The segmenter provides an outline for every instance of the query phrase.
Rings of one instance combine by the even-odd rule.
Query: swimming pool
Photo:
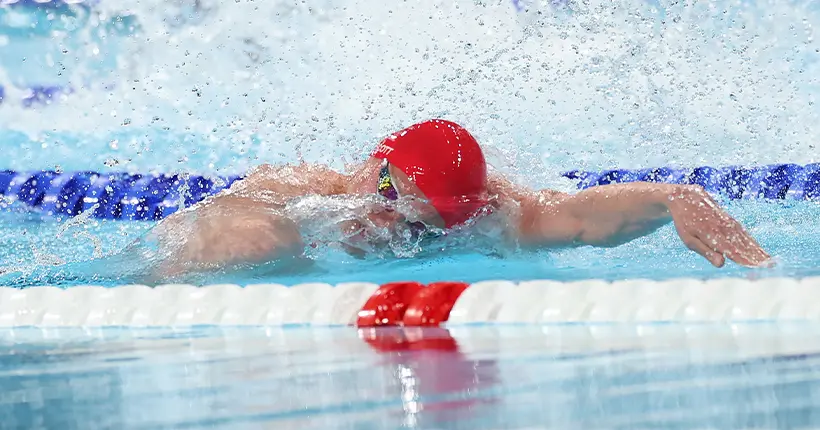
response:
[[[773,269],[746,269],[732,264],[718,270],[700,257],[685,250],[672,226],[665,227],[658,233],[617,248],[585,248],[539,251],[510,251],[510,255],[496,254],[493,247],[473,249],[454,247],[445,255],[425,252],[412,258],[385,257],[360,260],[330,248],[317,251],[313,266],[307,270],[273,275],[249,273],[204,277],[202,283],[234,283],[241,284],[273,282],[291,285],[319,280],[330,283],[351,282],[382,283],[407,280],[430,282],[449,280],[471,282],[493,279],[525,280],[546,279],[569,281],[592,279],[620,280],[634,278],[661,280],[684,277],[705,278],[737,277],[746,278],[773,277],[800,277],[820,275],[816,263],[819,251],[812,241],[820,239],[814,226],[820,214],[820,208],[814,202],[796,201],[765,203],[750,201],[735,201],[728,204],[731,213],[749,226],[750,230],[779,262]],[[36,213],[7,213],[0,217],[0,225],[8,234],[2,238],[3,267],[2,284],[9,286],[62,285],[117,285],[135,282],[131,269],[141,269],[124,261],[90,261],[96,252],[105,255],[116,252],[147,231],[154,222],[127,222],[103,220],[90,220],[84,224],[67,228],[62,224],[42,220],[42,214]]]
[[[428,342],[428,347],[391,354],[378,353],[349,329],[206,328],[178,330],[103,330],[91,335],[78,329],[55,332],[25,329],[3,334],[3,367],[16,370],[2,374],[5,401],[0,407],[9,427],[112,428],[395,428],[805,428],[817,422],[814,410],[818,371],[816,355],[804,353],[817,348],[816,342],[803,334],[819,329],[813,324],[781,324],[736,329],[726,325],[690,327],[672,325],[638,333],[635,327],[612,327],[597,333],[584,326],[545,327],[473,327],[450,334],[435,328],[413,335]]]
[[[724,201],[779,262],[773,269],[714,268],[683,248],[671,227],[619,248],[516,252],[478,241],[414,255],[357,260],[329,248],[316,250],[309,270],[208,275],[192,286],[126,287],[143,268],[131,261],[105,258],[149,230],[154,223],[75,218],[55,220],[16,202],[0,209],[0,286],[0,314],[2,427],[117,428],[219,427],[302,428],[788,428],[817,426],[815,295],[819,205],[810,200]],[[0,139],[1,169],[239,175],[257,163],[324,162],[339,168],[365,154],[376,138],[414,121],[439,115],[461,121],[487,146],[489,162],[521,183],[572,191],[576,183],[560,175],[567,170],[818,162],[817,70],[816,5],[798,3],[560,2],[418,2],[407,4],[317,1],[308,3],[188,1],[96,2],[0,2]],[[379,284],[407,280],[428,283],[445,280],[473,283],[457,301],[444,327],[328,327],[348,323]]]

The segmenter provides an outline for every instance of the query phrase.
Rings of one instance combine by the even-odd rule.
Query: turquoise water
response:
[[[534,251],[523,251],[487,244],[462,245],[456,244],[445,245],[446,253],[437,252],[437,247],[406,259],[389,255],[364,259],[354,258],[329,246],[310,251],[311,265],[297,271],[286,268],[273,271],[262,269],[250,272],[207,275],[198,280],[204,283],[249,283],[274,282],[288,285],[319,280],[331,283],[358,281],[381,283],[400,280],[434,281],[455,280],[470,282],[492,279],[528,280],[533,279],[575,280],[600,278],[613,280],[630,278],[665,279],[680,277],[709,278],[732,276],[747,277],[798,277],[820,275],[818,266],[820,234],[815,227],[820,211],[820,206],[812,202],[767,203],[750,201],[737,201],[728,203],[729,211],[746,225],[763,246],[778,260],[777,266],[770,269],[746,269],[731,263],[718,270],[683,246],[671,224],[651,235],[617,248],[583,248]],[[11,212],[0,215],[0,226],[5,233],[0,239],[0,284],[11,286],[93,284],[112,286],[136,281],[143,266],[109,257],[149,230],[153,223],[90,220],[83,224],[67,226],[36,214]]]
[[[817,337],[803,335],[818,330],[816,325],[765,325],[750,326],[643,326],[603,326],[487,327],[411,330],[381,330],[374,336],[351,329],[205,328],[186,330],[108,330],[98,331],[19,329],[0,332],[0,384],[4,388],[0,407],[4,428],[201,428],[362,429],[637,428],[812,428],[820,422],[816,407],[820,387]],[[415,338],[413,349],[381,354],[361,338]]]
[[[148,0],[121,5],[103,1],[90,8],[0,8],[0,82],[7,90],[0,108],[0,169],[119,170],[235,174],[261,163],[324,162],[338,168],[362,159],[381,136],[421,119],[440,115],[466,125],[483,144],[493,167],[524,185],[572,191],[573,185],[559,175],[568,169],[783,162],[809,163],[819,160],[820,113],[811,107],[818,94],[816,8],[808,4],[629,2],[551,3],[517,12],[510,2],[433,2],[366,6],[361,2],[256,2],[182,1],[171,4]],[[282,270],[200,277],[197,282],[263,282],[433,280],[633,278],[815,275],[816,204],[736,202],[728,207],[781,262],[775,270],[751,271],[732,266],[716,270],[680,245],[671,227],[623,247],[522,253],[479,242],[420,254],[413,259],[389,257],[360,261],[324,248],[312,252],[313,266],[295,273]],[[151,227],[147,223],[90,222],[74,227],[11,207],[1,212],[0,284],[16,286],[89,283],[112,285],[129,282],[145,268],[130,262],[96,258],[110,256]],[[73,93],[25,109],[19,101],[28,86],[71,86]],[[413,21],[414,32],[392,31]]]
[[[817,7],[807,2],[750,2],[607,1],[522,3],[530,9],[519,12],[508,2],[451,1],[377,2],[342,0],[240,2],[143,0],[64,9],[0,7],[0,83],[6,91],[0,109],[0,169],[125,170],[232,174],[260,163],[325,162],[337,167],[361,159],[381,136],[421,119],[438,116],[461,122],[476,134],[496,169],[529,186],[572,190],[559,172],[579,168],[820,162],[819,135]],[[818,328],[812,324],[671,326],[487,326],[438,330],[376,331],[375,337],[417,339],[407,351],[379,352],[361,339],[370,333],[347,328],[44,329],[0,329],[0,427],[5,428],[673,428],[817,428]],[[727,207],[779,262],[773,269],[713,268],[681,245],[671,226],[622,247],[516,252],[484,241],[431,249],[412,258],[389,257],[358,260],[323,247],[312,252],[313,265],[301,271],[265,270],[205,277],[198,282],[322,282],[418,280],[548,279],[807,276],[820,274],[816,202],[727,202]],[[22,207],[0,205],[0,284],[14,286],[95,284],[111,286],[131,282],[143,268],[111,256],[151,228],[152,224],[92,220],[80,223],[45,218]],[[23,107],[27,86],[71,86],[73,93]]]

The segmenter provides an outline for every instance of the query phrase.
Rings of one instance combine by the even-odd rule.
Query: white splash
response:
[[[509,1],[416,0],[407,2],[335,1],[143,1],[105,2],[70,43],[87,43],[63,55],[84,60],[68,73],[70,82],[82,86],[92,76],[115,83],[114,89],[90,88],[39,111],[0,106],[0,129],[23,131],[35,141],[59,132],[84,138],[63,144],[60,156],[100,170],[99,158],[120,158],[127,167],[159,166],[200,169],[225,166],[240,170],[258,163],[302,160],[327,162],[339,167],[360,157],[383,136],[414,121],[439,116],[464,123],[487,148],[498,168],[543,182],[566,168],[819,161],[820,113],[814,105],[818,89],[818,45],[813,30],[820,17],[808,2],[666,1],[661,2],[588,0],[557,7],[551,2],[528,2],[526,11],[517,12]],[[142,30],[128,39],[99,38],[103,24],[122,16],[136,17]],[[105,52],[118,52],[115,68],[105,76],[95,65]],[[45,168],[45,156],[20,152],[34,167]],[[124,132],[137,137],[114,148],[107,143]],[[184,137],[159,140],[146,130],[164,130]],[[8,81],[14,66],[3,65],[0,81]]]

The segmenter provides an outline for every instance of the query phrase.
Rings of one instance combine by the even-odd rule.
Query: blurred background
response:
[[[159,1],[3,0],[0,7],[0,139],[3,143],[2,169],[116,169],[236,173],[261,162],[322,161],[341,167],[360,158],[384,135],[418,120],[439,116],[464,123],[488,149],[493,165],[530,182],[558,186],[560,170],[594,168],[817,161],[820,115],[816,108],[819,45],[814,35],[818,9],[809,2],[698,2],[629,0],[625,2],[550,0],[367,2],[349,0],[296,2],[289,0],[248,1],[180,0]]]

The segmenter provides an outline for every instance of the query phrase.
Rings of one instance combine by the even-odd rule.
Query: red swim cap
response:
[[[480,209],[487,204],[487,172],[485,160],[479,144],[467,130],[452,122],[436,119],[416,124],[393,134],[380,143],[372,154],[373,157],[384,159],[401,170],[418,186],[438,212],[448,228],[466,222]]]

